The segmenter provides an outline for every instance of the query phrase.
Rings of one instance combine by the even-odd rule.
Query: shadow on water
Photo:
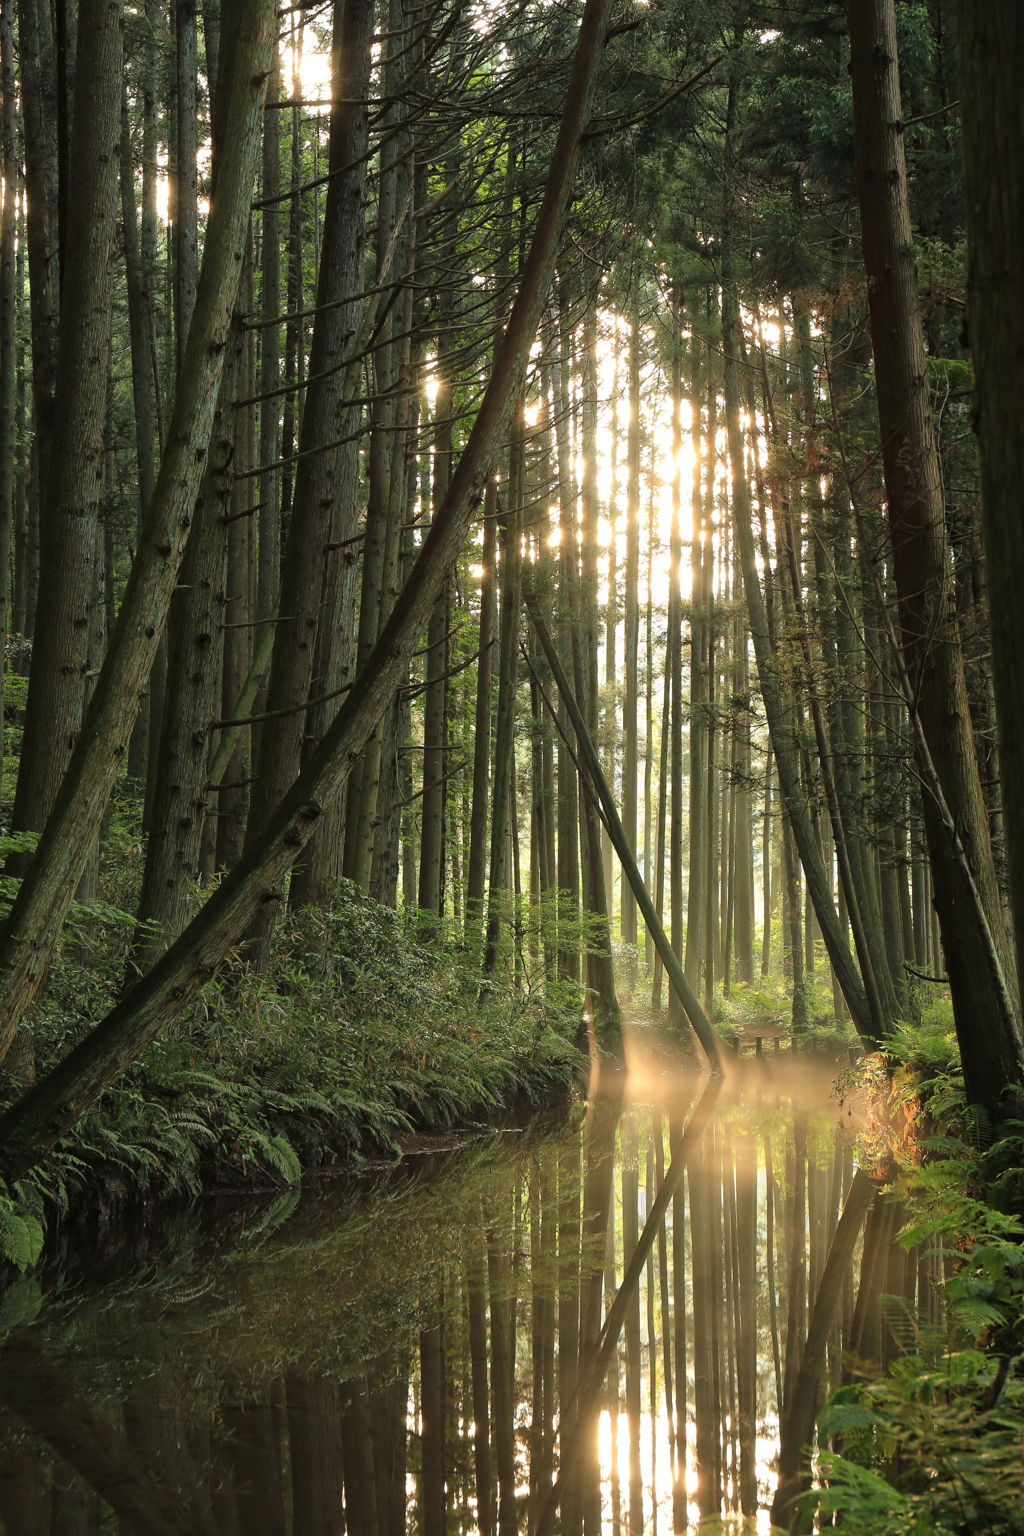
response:
[[[634,1047],[628,1073],[606,1072],[583,1112],[517,1133],[494,1134],[362,1179],[315,1179],[282,1197],[226,1205],[208,1201],[148,1232],[111,1235],[86,1255],[67,1249],[39,1281],[22,1281],[2,1299],[0,1353],[0,1514],[6,1536],[395,1536],[479,1531],[482,1536],[637,1536],[715,1526],[755,1532],[786,1524],[807,1478],[816,1411],[827,1387],[895,1350],[878,1302],[883,1293],[908,1297],[924,1313],[935,1304],[928,1260],[894,1244],[900,1214],[854,1166],[852,1138],[834,1094],[835,1063],[789,1056],[744,1057],[719,1080]]]

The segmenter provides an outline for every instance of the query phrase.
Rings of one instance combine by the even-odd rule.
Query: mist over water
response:
[[[682,1130],[710,1082],[691,1066],[649,1049],[638,1035],[625,1074],[605,1073],[587,1105],[514,1129],[455,1137],[441,1150],[422,1137],[400,1165],[308,1178],[300,1190],[214,1199],[119,1230],[68,1235],[40,1281],[21,1281],[3,1299],[6,1338],[0,1345],[0,1507],[7,1536],[63,1532],[205,1532],[209,1536],[400,1536],[401,1532],[610,1533],[677,1532],[723,1518],[727,1529],[768,1531],[778,1477],[782,1407],[794,1408],[825,1265],[854,1178],[854,1110],[833,1092],[841,1063],[774,1053],[746,1057],[718,1089],[716,1102],[626,1303],[605,1378],[596,1385],[589,1364]],[[896,1346],[878,1298],[902,1295],[919,1313],[933,1305],[928,1261],[893,1244],[899,1212],[877,1199],[843,1259],[821,1349],[816,1401],[860,1360],[881,1362]],[[797,1484],[810,1468],[796,1455]]]

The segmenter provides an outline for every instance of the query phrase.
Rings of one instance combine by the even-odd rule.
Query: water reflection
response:
[[[404,1168],[368,1191],[324,1179],[297,1199],[184,1218],[153,1249],[136,1237],[95,1256],[92,1275],[57,1269],[41,1305],[23,1288],[4,1301],[9,1322],[38,1310],[36,1321],[9,1329],[0,1351],[0,1507],[7,1536],[120,1532],[122,1536],[396,1536],[480,1531],[481,1536],[597,1536],[683,1531],[723,1517],[731,1528],[764,1531],[806,1482],[816,1406],[828,1384],[896,1347],[882,1320],[881,1295],[901,1295],[926,1314],[933,1304],[928,1259],[893,1244],[900,1214],[858,1173],[831,1088],[835,1065],[786,1059],[753,1063],[723,1087],[708,1124],[672,1161],[685,1125],[717,1095],[696,1073],[643,1071],[609,1081],[585,1113],[556,1128],[484,1138],[420,1176]]]

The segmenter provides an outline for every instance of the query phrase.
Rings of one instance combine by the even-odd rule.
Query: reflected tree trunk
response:
[[[343,1474],[337,1388],[326,1379],[290,1371],[285,1378],[287,1406],[293,1530],[297,1536],[339,1536],[344,1521]]]

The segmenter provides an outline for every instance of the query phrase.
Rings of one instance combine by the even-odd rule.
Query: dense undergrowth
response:
[[[22,1269],[37,1259],[47,1213],[106,1219],[127,1205],[228,1185],[293,1184],[306,1166],[397,1151],[402,1132],[437,1131],[565,1097],[579,1081],[585,1060],[573,1041],[580,1013],[569,996],[561,1010],[513,987],[498,986],[481,1002],[472,957],[441,929],[423,943],[407,919],[343,885],[332,910],[289,914],[278,926],[272,962],[264,976],[230,964],[193,1007],[162,1034],[64,1139],[53,1157],[0,1203],[0,1249]],[[118,935],[109,921],[103,933],[80,934],[53,969],[45,1002],[32,1020],[34,1071],[41,1073],[63,1056],[111,1005],[121,985],[130,930]],[[0,1072],[0,1104],[11,1102],[24,1087],[10,1070]]]
[[[866,1088],[886,1105],[867,1127],[860,1162],[890,1167],[890,1195],[903,1201],[903,1224],[897,1239],[906,1249],[920,1247],[939,1260],[940,1321],[927,1317],[904,1297],[881,1296],[884,1319],[900,1350],[885,1371],[852,1361],[854,1380],[834,1391],[818,1419],[817,1486],[807,1494],[797,1522],[801,1529],[837,1524],[865,1536],[922,1536],[943,1533],[1021,1536],[1024,1523],[1024,1120],[1007,1120],[996,1137],[984,1116],[966,1101],[948,1004],[933,1003],[914,1026],[898,1029],[885,1059],[870,1058],[839,1087],[841,1092]]]

